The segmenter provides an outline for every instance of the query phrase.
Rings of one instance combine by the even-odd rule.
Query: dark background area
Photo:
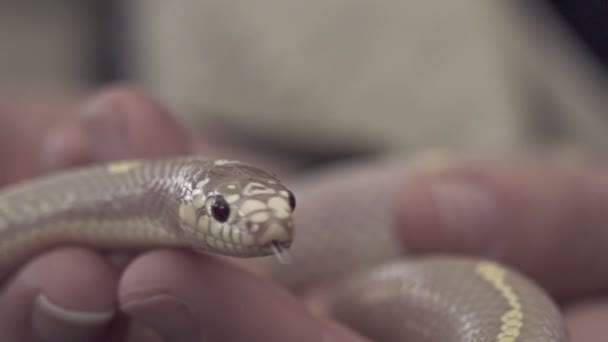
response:
[[[604,0],[550,0],[548,4],[555,9],[569,26],[599,60],[604,68],[608,67],[608,1]]]

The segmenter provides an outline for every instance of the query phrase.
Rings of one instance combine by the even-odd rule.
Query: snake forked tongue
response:
[[[289,255],[288,251],[284,248],[279,243],[275,241],[276,242],[271,242],[270,246],[275,256],[276,256],[280,263],[284,264],[288,264],[291,263],[290,255]]]

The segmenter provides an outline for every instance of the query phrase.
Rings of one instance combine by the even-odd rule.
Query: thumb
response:
[[[511,265],[526,273],[556,295],[564,297],[603,290],[608,284],[608,221],[608,178],[603,165],[575,165],[546,160],[479,164],[453,167],[432,174],[421,173],[409,179],[399,195],[398,233],[404,244],[415,253],[443,252],[473,254],[493,258]]]

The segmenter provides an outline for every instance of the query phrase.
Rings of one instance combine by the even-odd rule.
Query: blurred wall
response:
[[[91,37],[93,28],[89,25],[91,1],[67,0],[58,1],[14,0],[0,0],[0,88],[49,89],[76,89],[90,85],[92,81],[91,48],[92,44]]]
[[[536,146],[576,143],[605,154],[608,149],[608,122],[606,118],[608,78],[554,12],[536,2],[470,0],[458,2],[335,0],[288,1],[284,0],[205,0],[172,2],[157,0],[67,0],[60,2],[0,0],[0,86],[82,88],[129,76],[149,89],[177,113],[197,117],[204,127],[229,127],[232,141],[242,138],[267,146],[284,148],[288,153],[346,154],[368,149],[378,150],[413,151],[436,146],[494,154],[521,150]]]
[[[542,2],[469,0],[457,2],[340,0],[287,1],[283,0],[213,0],[172,2],[157,0],[133,0],[130,19],[134,27],[132,45],[135,74],[178,112],[196,115],[206,127],[228,127],[234,140],[247,137],[248,141],[272,148],[320,154],[350,154],[366,149],[401,152],[436,147],[494,155],[563,144],[579,144],[602,153],[608,150],[608,121],[606,117],[608,79],[600,73],[596,62],[551,9]]]

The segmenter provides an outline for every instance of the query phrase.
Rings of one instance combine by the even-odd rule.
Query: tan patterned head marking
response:
[[[199,179],[193,180],[194,188],[189,199],[180,205],[179,214],[184,230],[193,234],[195,241],[202,242],[206,248],[227,254],[238,255],[257,254],[261,251],[271,254],[275,253],[280,260],[287,257],[286,250],[291,245],[294,232],[294,225],[292,215],[295,208],[295,197],[276,177],[252,166],[235,161],[219,160]]]

